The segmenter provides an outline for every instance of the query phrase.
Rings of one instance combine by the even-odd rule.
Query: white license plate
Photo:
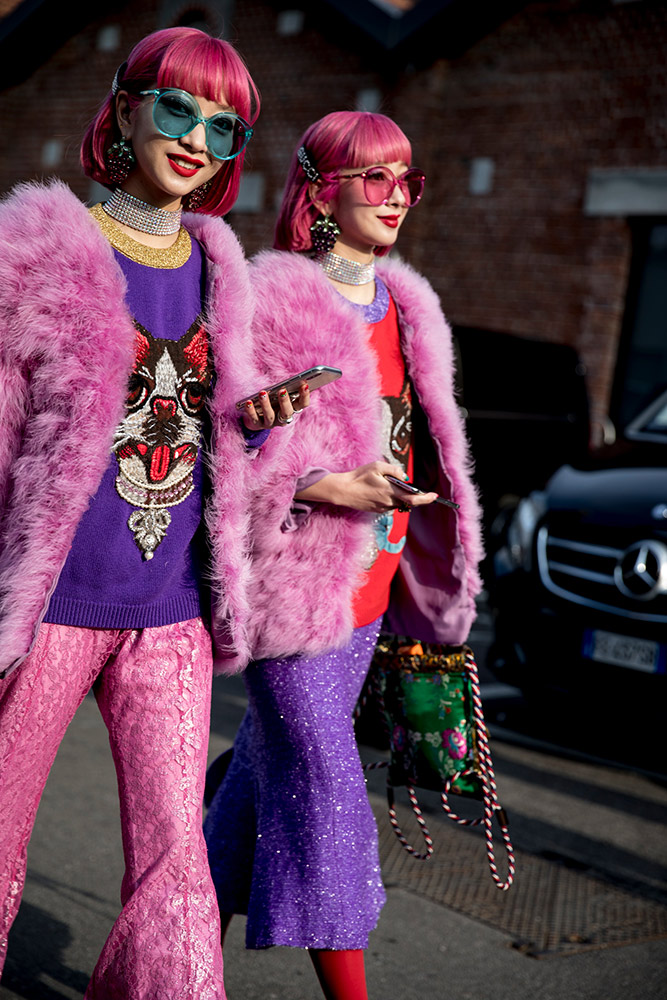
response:
[[[659,668],[660,660],[660,646],[657,642],[619,635],[601,630],[587,630],[584,639],[583,655],[596,661],[624,667],[631,669],[652,673],[656,672]]]

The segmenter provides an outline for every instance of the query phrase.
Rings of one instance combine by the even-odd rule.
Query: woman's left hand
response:
[[[243,423],[249,430],[256,431],[277,426],[284,426],[291,423],[295,414],[306,408],[310,402],[310,393],[307,383],[300,385],[298,398],[294,404],[285,388],[280,389],[278,395],[278,408],[277,412],[273,409],[269,395],[265,390],[260,393],[259,410],[254,404],[252,400],[248,400],[243,414]]]

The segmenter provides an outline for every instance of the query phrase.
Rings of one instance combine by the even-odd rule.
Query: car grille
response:
[[[627,549],[605,544],[597,539],[592,541],[564,536],[564,532],[552,533],[548,526],[541,526],[537,536],[537,562],[542,584],[552,593],[571,602],[640,621],[667,622],[667,594],[663,588],[648,600],[621,590],[616,579],[617,569]],[[626,589],[632,590],[632,580]]]

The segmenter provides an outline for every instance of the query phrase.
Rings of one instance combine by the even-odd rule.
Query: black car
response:
[[[667,391],[627,427],[620,443],[591,461],[559,468],[544,489],[522,498],[498,530],[489,583],[490,602],[495,618],[495,641],[487,662],[496,675],[529,693],[570,692],[586,685],[602,696],[613,694],[620,706],[634,704],[638,686],[646,697],[646,706],[663,705],[667,671]]]

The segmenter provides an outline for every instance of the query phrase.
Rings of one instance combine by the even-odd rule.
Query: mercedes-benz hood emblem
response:
[[[667,593],[667,545],[655,540],[645,540],[636,543],[627,548],[619,559],[614,570],[614,580],[619,591],[626,596],[636,600],[647,601],[662,593]]]

